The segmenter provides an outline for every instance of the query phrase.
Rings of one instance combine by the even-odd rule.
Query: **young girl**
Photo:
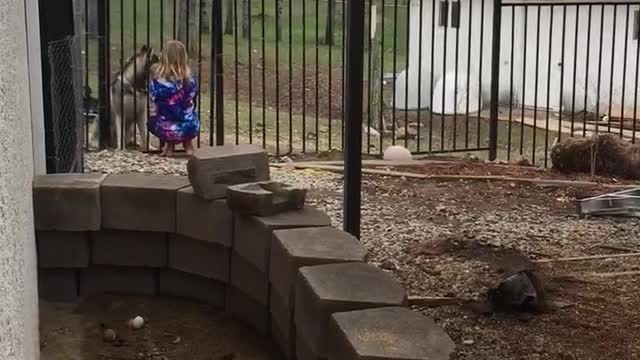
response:
[[[173,152],[177,143],[182,143],[187,154],[191,155],[193,151],[192,139],[198,135],[200,130],[200,123],[195,108],[195,100],[197,93],[197,83],[188,64],[188,55],[185,47],[180,41],[169,41],[164,48],[159,62],[152,71],[149,89],[150,103],[150,119],[148,125],[149,131],[165,143],[161,156],[170,156]]]

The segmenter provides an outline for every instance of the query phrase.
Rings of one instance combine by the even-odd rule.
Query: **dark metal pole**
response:
[[[222,14],[222,0],[214,0],[215,8],[213,12],[216,20],[214,23],[214,29],[215,61],[215,71],[216,121],[216,146],[224,145],[224,131],[223,86],[223,37]]]
[[[490,123],[489,136],[490,140],[489,149],[489,160],[492,161],[497,158],[498,131],[498,112],[499,82],[500,60],[501,19],[502,9],[502,0],[493,0],[493,18],[492,41],[491,95],[490,104]]]
[[[110,108],[109,110],[110,98],[109,80],[110,74],[110,43],[109,24],[110,20],[109,13],[109,0],[98,0],[98,48],[98,79],[99,87],[98,91],[99,107],[99,125],[100,129],[99,134],[99,143],[101,150],[111,145]]]
[[[347,3],[346,65],[345,102],[346,123],[345,128],[344,199],[344,230],[356,237],[360,238],[361,176],[362,161],[361,148],[362,136],[363,88],[362,79],[363,69],[365,0],[352,0]]]

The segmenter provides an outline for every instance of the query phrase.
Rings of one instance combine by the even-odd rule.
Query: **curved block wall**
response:
[[[34,202],[39,271],[40,298],[56,301],[75,301],[82,297],[103,293],[177,296],[204,302],[224,309],[262,335],[271,337],[279,350],[276,359],[316,360],[389,359],[448,359],[454,344],[433,321],[406,308],[406,292],[389,274],[365,262],[366,251],[359,241],[343,231],[331,227],[327,214],[309,207],[262,217],[245,215],[231,210],[225,199],[205,200],[197,195],[185,177],[136,174],[114,175],[74,174],[70,175],[48,175],[34,179]]]

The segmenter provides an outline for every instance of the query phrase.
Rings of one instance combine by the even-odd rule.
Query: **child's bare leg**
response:
[[[191,156],[194,152],[193,143],[192,145],[192,140],[188,140],[188,141],[183,142],[183,146],[187,155]]]
[[[166,142],[163,148],[163,152],[162,152],[161,156],[166,156],[168,157],[173,155],[174,147],[175,146],[174,144],[170,142]]]

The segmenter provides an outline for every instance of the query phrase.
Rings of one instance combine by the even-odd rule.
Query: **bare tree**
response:
[[[336,0],[328,0],[327,5],[326,22],[324,43],[329,46],[333,46],[335,42],[335,18]]]
[[[226,20],[224,34],[230,35],[233,34],[234,30],[234,15],[235,11],[234,7],[236,2],[233,0],[227,0],[226,3]]]
[[[200,0],[179,0],[178,27],[178,39],[186,45],[190,54],[195,55],[198,47],[198,16],[195,15],[198,13],[197,5]]]
[[[248,38],[249,36],[249,31],[251,24],[250,4],[249,3],[250,0],[242,0],[242,37],[244,38]]]
[[[282,0],[276,0],[276,41],[279,42],[281,41],[282,37]],[[264,18],[263,16],[263,20],[264,22]],[[293,0],[288,0],[291,1]]]
[[[206,0],[200,0],[200,10],[201,22],[202,30],[203,34],[210,34],[211,32],[209,13],[207,3],[209,2]]]

